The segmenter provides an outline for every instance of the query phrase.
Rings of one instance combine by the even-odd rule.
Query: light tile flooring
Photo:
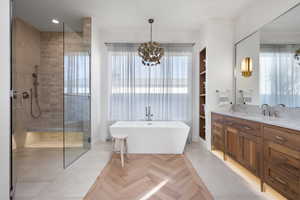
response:
[[[16,196],[16,200],[81,200],[85,195],[109,160],[111,155],[111,147],[110,143],[105,143],[99,142],[91,150],[73,164],[72,166],[65,170],[55,168],[53,166],[57,165],[57,161],[50,159],[49,161],[36,159],[36,153],[29,153],[24,155],[28,160],[26,168],[24,171],[24,175],[17,187]],[[224,164],[224,162],[202,147],[198,143],[194,143],[186,148],[186,156],[191,160],[192,164],[203,181],[216,200],[231,200],[235,199],[244,200],[258,200],[271,199],[266,194],[261,192],[250,184]],[[35,169],[36,164],[39,165],[49,166],[40,171]],[[49,153],[47,159],[56,153]],[[39,159],[45,159],[41,155]]]
[[[61,149],[28,149],[21,154],[18,155],[20,159],[19,160],[18,173],[23,175],[18,176],[18,183],[17,181],[15,200],[78,200],[83,198],[93,184],[100,172],[110,159],[111,151],[111,145],[108,143],[103,143],[101,142],[94,145],[92,149],[75,162],[75,163],[65,170],[63,170],[63,161]]]
[[[197,143],[192,143],[194,144],[188,146],[186,150],[186,154],[191,161],[194,167],[204,183],[212,194],[215,200],[268,200],[275,200],[274,199],[265,194],[260,192],[258,187],[252,185],[236,173],[230,168],[220,159],[212,153],[208,151],[203,147]]]

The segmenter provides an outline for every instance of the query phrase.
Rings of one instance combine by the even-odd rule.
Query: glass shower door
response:
[[[74,31],[66,25],[64,25],[64,167],[67,167],[90,149],[91,136],[90,119],[90,44],[84,37],[84,33]]]

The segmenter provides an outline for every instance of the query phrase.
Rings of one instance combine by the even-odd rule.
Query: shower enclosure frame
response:
[[[12,108],[13,102],[14,91],[13,88],[13,81],[12,76],[13,78],[13,72],[12,68],[13,64],[13,56],[12,58],[13,52],[13,31],[14,19],[13,21],[14,13],[14,0],[10,0],[9,7],[10,11],[10,152],[10,177],[10,188],[9,195],[11,200],[13,200],[15,191],[15,185],[16,185],[13,175],[14,177],[13,170],[13,138],[13,124],[12,126],[13,118],[13,114],[12,116],[13,110],[13,106]]]

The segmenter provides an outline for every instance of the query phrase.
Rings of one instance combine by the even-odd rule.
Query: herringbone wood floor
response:
[[[114,154],[110,162],[104,169],[84,199],[85,200],[156,200],[172,200],[176,199],[181,200],[209,200],[213,199],[210,193],[205,186],[187,158],[183,155],[129,155],[129,159],[125,163],[125,167],[121,168],[119,155]]]

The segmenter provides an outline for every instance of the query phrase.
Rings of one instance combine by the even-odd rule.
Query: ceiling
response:
[[[67,23],[76,29],[79,26],[81,17],[91,16],[96,18],[99,26],[103,29],[109,30],[120,29],[144,29],[148,27],[146,19],[151,18],[155,18],[155,28],[162,30],[171,30],[190,31],[199,30],[201,25],[210,19],[233,19],[239,15],[249,4],[260,0],[15,0],[15,7],[16,15],[35,26],[41,30],[50,30],[56,27],[50,23],[52,18],[56,18]]]
[[[283,33],[300,33],[300,5],[299,5],[278,18],[272,22],[271,22],[263,27],[261,31],[264,32]]]

